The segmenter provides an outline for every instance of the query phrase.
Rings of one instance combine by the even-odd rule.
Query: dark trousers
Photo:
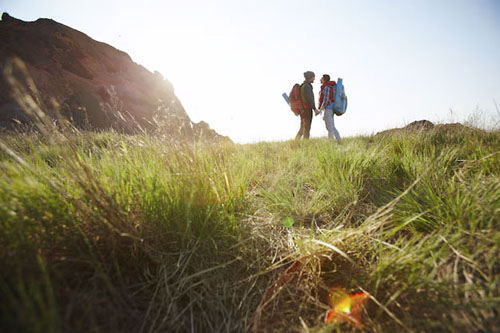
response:
[[[300,124],[300,128],[296,136],[296,139],[300,139],[302,136],[304,139],[308,139],[310,135],[310,131],[312,120],[312,109],[305,109],[300,115],[301,122]]]

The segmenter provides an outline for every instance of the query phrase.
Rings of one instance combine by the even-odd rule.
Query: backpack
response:
[[[334,89],[334,90],[333,113],[338,116],[339,116],[343,115],[346,111],[348,102],[347,101],[347,97],[345,94],[344,86],[343,85],[342,78],[338,78],[337,82]]]
[[[304,106],[301,95],[301,84],[295,83],[289,95],[289,104],[291,108],[295,115],[298,115],[302,113]]]

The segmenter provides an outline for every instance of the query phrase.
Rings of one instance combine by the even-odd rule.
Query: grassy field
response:
[[[500,329],[500,133],[447,125],[424,132],[403,132],[382,136],[348,138],[339,145],[323,139],[242,145],[185,145],[170,143],[147,135],[125,136],[111,132],[1,135],[0,160],[0,331],[11,332],[318,332],[357,331],[348,323],[324,324],[328,288],[339,284],[351,292],[363,290],[371,295],[362,313],[365,332],[490,332]]]

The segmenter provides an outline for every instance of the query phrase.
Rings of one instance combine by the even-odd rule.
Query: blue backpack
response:
[[[334,102],[332,103],[333,113],[338,116],[339,116],[343,115],[346,111],[348,102],[347,101],[347,97],[345,94],[345,92],[342,78],[338,78],[337,82],[335,86],[334,95]]]

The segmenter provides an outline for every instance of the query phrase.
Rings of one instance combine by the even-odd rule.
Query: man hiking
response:
[[[314,109],[316,116],[320,112],[316,109],[312,84],[315,79],[315,74],[311,71],[307,71],[303,74],[305,79],[300,89],[303,105],[303,109],[300,114],[301,123],[300,124],[300,128],[296,136],[296,139],[304,138],[305,139],[309,139],[312,120],[312,112]]]
[[[320,81],[322,85],[319,96],[319,111],[325,111],[323,120],[324,119],[325,123],[328,133],[328,138],[331,139],[336,138],[337,142],[341,142],[340,134],[336,128],[334,122],[334,113],[333,109],[334,95],[334,90],[336,85],[336,81],[330,81],[330,77],[328,74],[324,74]]]

